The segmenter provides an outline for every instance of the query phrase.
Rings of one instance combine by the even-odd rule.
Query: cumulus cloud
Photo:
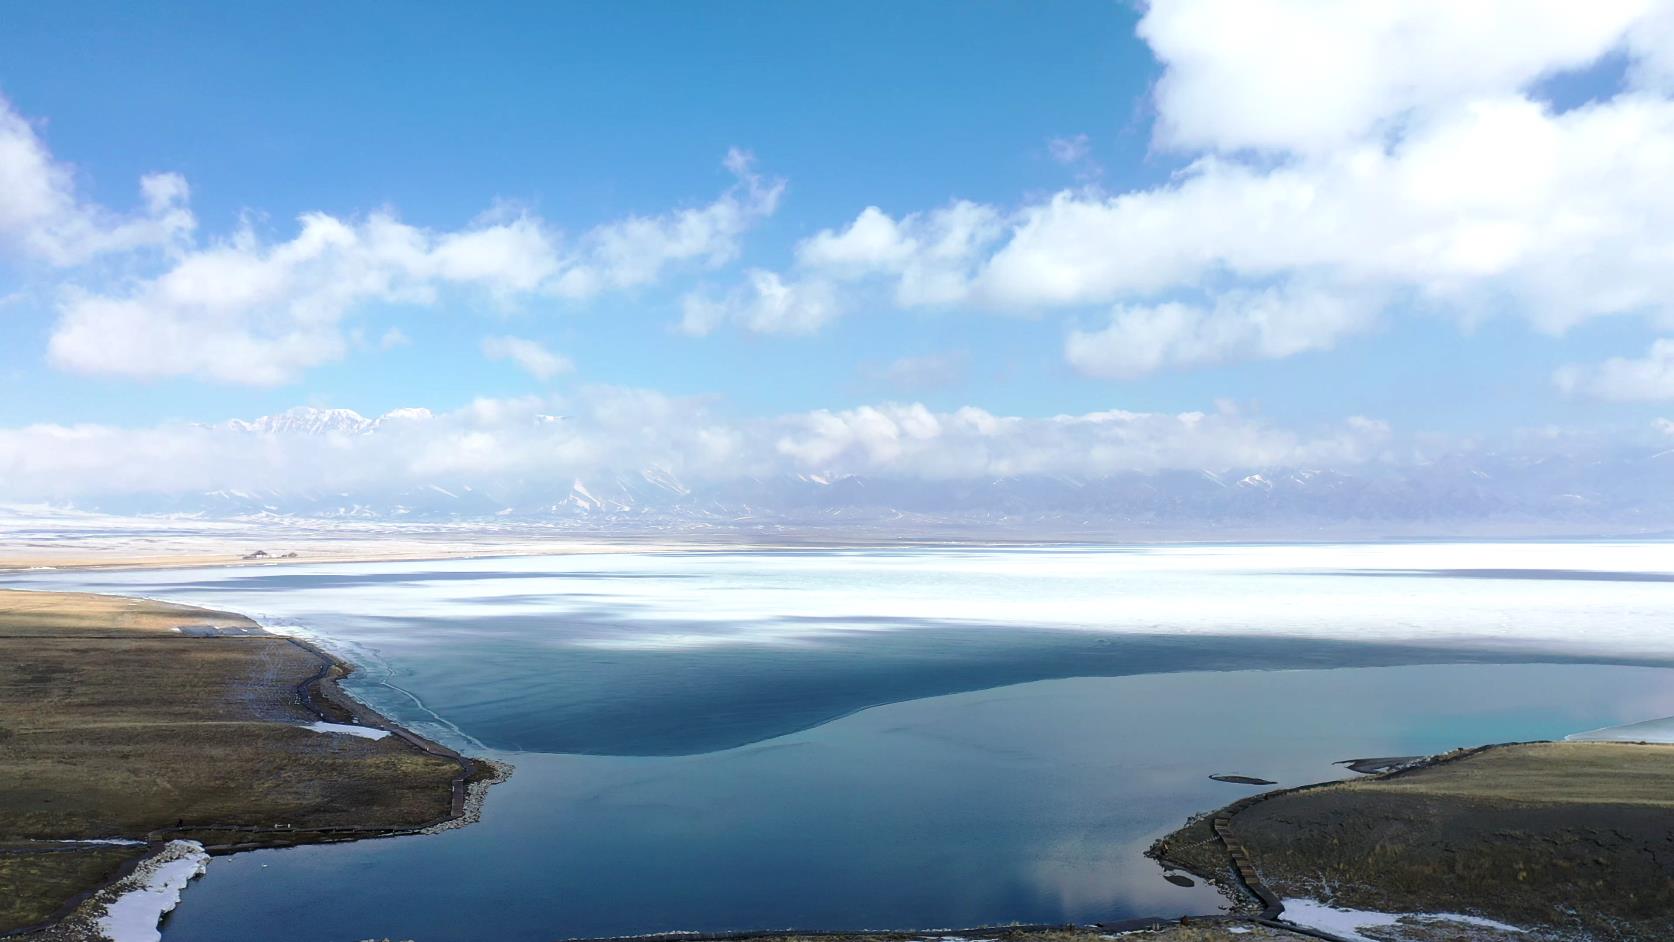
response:
[[[775,212],[785,187],[784,180],[766,178],[755,171],[753,155],[735,148],[727,154],[723,166],[737,178],[735,185],[710,204],[649,217],[635,216],[595,228],[579,239],[579,247],[551,288],[559,296],[589,298],[604,291],[637,287],[655,281],[671,264],[694,263],[713,269],[737,258],[742,236],[752,225]]]
[[[1271,318],[1235,310],[1276,283],[1326,284],[1350,297],[1395,297],[1469,321],[1507,311],[1555,334],[1595,316],[1634,315],[1674,324],[1674,190],[1663,182],[1674,158],[1674,19],[1665,4],[1636,0],[1591,4],[1543,2],[1317,4],[1300,0],[1155,0],[1138,28],[1164,68],[1156,87],[1154,144],[1187,160],[1162,186],[1117,192],[1083,185],[1009,208],[969,203],[897,216],[869,206],[845,227],[823,231],[799,246],[794,278],[828,283],[848,294],[874,292],[897,307],[956,306],[1008,313],[1118,305],[1112,332],[1071,334],[1065,352],[1085,368],[1095,358],[1125,376],[1146,367],[1185,367],[1245,356],[1267,357],[1324,348],[1366,325],[1359,310],[1319,316],[1274,333]],[[1628,84],[1564,111],[1541,98],[1544,81],[1616,55],[1627,58]],[[1081,143],[1072,137],[1049,145],[1063,159],[1080,159]],[[1149,349],[1127,340],[1150,331]]]
[[[661,469],[690,482],[725,481],[775,474],[884,474],[933,479],[1038,473],[1092,475],[1177,468],[1321,465],[1379,460],[1391,433],[1381,423],[1358,419],[1306,435],[1229,411],[1175,414],[1110,411],[1040,418],[998,415],[973,407],[941,413],[911,402],[796,413],[752,419],[731,419],[715,413],[712,401],[613,387],[587,387],[565,396],[478,400],[450,413],[408,408],[369,420],[346,410],[301,409],[265,419],[209,425],[174,423],[142,427],[39,425],[0,429],[0,487],[10,500],[65,499],[94,495],[199,493],[224,488],[332,493],[371,486],[387,489],[458,479],[486,487]],[[111,474],[111,455],[122,455],[123,474]]]
[[[1510,307],[1547,331],[1560,331],[1590,317],[1628,312],[1673,317],[1668,291],[1674,282],[1674,197],[1660,182],[1662,163],[1674,158],[1674,101],[1631,95],[1557,114],[1538,102],[1511,94],[1434,116],[1389,147],[1375,141],[1270,167],[1222,157],[1203,157],[1165,187],[1104,197],[1066,191],[1018,213],[1010,236],[967,286],[973,299],[992,305],[1017,307],[1090,304],[1197,288],[1211,283],[1305,276],[1370,290],[1410,290],[1428,301],[1469,315],[1491,306]]]
[[[48,346],[53,363],[75,371],[143,377],[193,375],[226,382],[271,386],[288,381],[307,368],[341,357],[347,349],[341,321],[358,305],[370,302],[431,303],[444,288],[480,288],[492,293],[528,290],[552,270],[553,238],[539,221],[522,216],[439,234],[405,224],[382,211],[356,223],[318,212],[303,216],[297,236],[276,244],[265,243],[247,224],[226,241],[184,253],[163,273],[111,294],[69,288],[60,300],[58,320]]]
[[[1597,364],[1573,364],[1558,368],[1553,379],[1559,387],[1568,393],[1609,400],[1632,401],[1674,400],[1674,337],[1655,340],[1643,358],[1614,357]]]
[[[1401,130],[1402,122],[1464,101],[1493,97],[1555,73],[1587,66],[1651,25],[1657,0],[1612,0],[1583,4],[1554,0],[1404,0],[1397,2],[1322,4],[1308,0],[1162,0],[1149,4],[1137,30],[1165,69],[1156,89],[1159,142],[1172,147],[1229,151],[1244,149],[1317,153]]]
[[[64,370],[138,377],[193,376],[231,383],[271,385],[289,382],[311,367],[343,357],[349,346],[344,323],[361,306],[370,304],[431,305],[453,292],[473,292],[498,305],[541,296],[577,299],[648,285],[684,264],[706,269],[734,260],[747,229],[775,211],[785,183],[758,174],[749,155],[734,149],[723,163],[736,182],[709,204],[608,222],[566,240],[556,227],[525,209],[501,204],[458,230],[432,230],[403,223],[392,210],[380,210],[357,219],[312,212],[299,217],[295,236],[275,242],[247,220],[226,237],[197,241],[186,180],[175,174],[154,174],[141,179],[142,209],[130,215],[117,214],[79,198],[72,170],[54,158],[30,123],[0,99],[0,245],[55,265],[76,266],[99,254],[154,248],[163,250],[122,269],[136,274],[114,283],[102,272],[86,272],[60,289],[49,359]]]
[[[1163,368],[1210,364],[1232,359],[1279,358],[1333,346],[1340,337],[1366,329],[1375,320],[1377,305],[1325,291],[1289,288],[1255,292],[1237,291],[1217,295],[1208,306],[1173,302],[1151,305],[1117,305],[1107,326],[1092,331],[1072,330],[1065,342],[1065,360],[1087,375],[1111,378],[1133,378]]]
[[[0,246],[8,245],[26,255],[60,267],[78,264],[100,254],[177,245],[195,228],[195,219],[187,207],[188,187],[184,178],[172,173],[150,174],[140,180],[141,207],[132,214],[120,214],[78,199],[73,170],[55,160],[33,126],[0,96]]]
[[[982,249],[1002,234],[1000,213],[992,208],[962,200],[939,209],[895,219],[876,207],[867,207],[846,228],[822,230],[796,246],[797,271],[789,275],[758,269],[747,271],[741,284],[724,293],[693,292],[684,299],[681,331],[700,336],[728,324],[759,333],[811,333],[821,328],[855,305],[850,289],[880,282],[890,282],[891,303],[904,307],[955,302],[966,295],[973,265],[980,259]]]
[[[511,336],[490,336],[483,339],[481,348],[485,356],[492,360],[509,360],[525,372],[543,382],[572,369],[573,365],[568,358],[554,353],[537,341]]]

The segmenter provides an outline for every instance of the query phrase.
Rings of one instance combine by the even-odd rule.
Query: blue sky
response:
[[[1645,154],[1667,142],[1666,10],[1542,14],[1495,34],[1515,51],[1468,69],[1449,57],[1483,25],[1450,20],[1444,4],[1415,4],[1403,33],[1415,48],[1365,61],[1393,27],[1342,12],[1301,36],[1290,3],[1253,3],[1235,17],[1209,0],[1162,3],[502,4],[466,13],[444,4],[44,4],[9,8],[0,35],[0,92],[63,177],[58,212],[105,227],[146,216],[136,184],[144,174],[179,174],[193,225],[123,249],[30,250],[31,227],[68,224],[18,215],[0,265],[0,426],[93,423],[126,428],[263,415],[299,405],[454,410],[480,397],[560,397],[601,385],[705,399],[707,409],[743,420],[886,403],[920,403],[939,415],[970,405],[1000,416],[1236,410],[1301,434],[1368,416],[1407,436],[1488,437],[1548,425],[1642,437],[1674,398],[1674,359],[1653,346],[1672,326],[1655,261],[1674,241],[1666,202],[1644,205],[1648,157],[1577,154],[1565,119],[1594,111]],[[320,286],[275,288],[285,300],[187,315],[141,296],[183,260],[247,239],[254,259],[297,237],[299,215],[322,212],[352,228],[383,210],[436,240],[521,218],[548,235],[560,272],[597,228],[696,209],[740,199],[746,220],[707,249],[608,290],[553,290],[557,275],[429,275],[357,295],[308,332],[313,349],[264,374],[258,361]],[[1593,180],[1627,181],[1586,201],[1596,246],[1548,238],[1542,225],[1570,206],[1561,193],[1476,207],[1470,178],[1453,197],[1435,167],[1521,179],[1529,168],[1485,169],[1473,142],[1496,138],[1505,126],[1556,141],[1550,171],[1527,191]],[[904,235],[958,200],[981,207],[987,227],[969,256],[942,265]],[[149,348],[152,316],[185,332],[227,329],[252,365],[221,368]],[[891,225],[894,240],[810,259],[809,241],[843,234],[869,206]],[[571,365],[543,377],[483,351],[486,337],[513,337]],[[134,302],[107,320],[66,339],[75,296]],[[1055,199],[1098,220],[1042,227],[1025,254],[1016,233]],[[1342,183],[1355,148],[1386,158],[1388,183]],[[751,273],[772,274],[794,299],[766,321]],[[908,297],[916,264],[959,283],[931,302]],[[1381,205],[1377,195],[1407,185],[1441,202],[1387,227],[1414,201]],[[1262,216],[1281,176],[1285,194],[1316,193],[1317,207]],[[1191,235],[1224,224],[1275,230],[1278,248],[1265,236]],[[1121,206],[1125,193],[1168,202],[1143,217]],[[722,166],[732,148],[754,156],[743,177]],[[712,313],[702,328],[678,329],[697,303]],[[782,184],[770,208],[750,194]],[[1303,308],[1306,322],[1268,329]],[[1208,195],[1174,200],[1192,182]]]
[[[145,172],[176,169],[192,181],[194,206],[206,229],[229,229],[242,211],[259,212],[281,233],[298,213],[319,210],[350,216],[389,204],[414,225],[458,227],[499,198],[526,202],[572,229],[707,198],[728,182],[719,160],[733,145],[753,150],[765,170],[790,180],[784,211],[749,238],[749,257],[777,262],[793,241],[873,203],[909,209],[962,197],[1006,202],[1074,180],[1045,154],[1050,137],[1093,131],[1136,181],[1167,172],[1146,162],[1141,100],[1150,74],[1149,55],[1132,36],[1133,13],[1118,6],[1061,3],[1048,17],[1018,5],[980,5],[958,17],[933,4],[837,6],[823,11],[760,2],[705,10],[692,5],[521,5],[465,20],[442,5],[329,7],[263,16],[218,4],[151,12],[115,4],[100,14],[38,6],[0,40],[0,87],[26,115],[42,116],[53,153],[76,165],[101,203],[132,203],[133,181]],[[587,379],[727,395],[746,410],[833,406],[869,399],[859,363],[962,348],[973,355],[972,370],[1028,374],[1000,387],[1018,410],[1054,411],[1103,400],[1099,387],[1057,375],[1057,332],[1036,324],[932,316],[866,324],[766,351],[752,338],[711,338],[699,344],[661,329],[678,316],[677,294],[649,291],[593,304],[530,303],[504,324],[496,314],[394,312],[416,345],[388,358],[361,357],[290,387],[258,392],[221,388],[206,398],[199,383],[118,384],[127,418],[273,410],[305,399],[375,411],[404,404],[453,405],[479,393],[507,394],[532,384],[503,365],[458,362],[457,346],[504,327],[572,352]],[[3,406],[10,420],[108,420],[112,390],[37,368],[51,311],[38,311],[30,342],[7,350],[7,365],[48,395]],[[447,386],[422,371],[439,356],[448,363]]]

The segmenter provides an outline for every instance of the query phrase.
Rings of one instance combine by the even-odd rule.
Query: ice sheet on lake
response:
[[[1665,630],[1674,592],[1674,554],[1666,541],[1468,542],[1251,545],[976,547],[813,551],[628,552],[536,557],[294,566],[268,570],[211,569],[100,574],[106,591],[175,594],[186,579],[198,604],[233,606],[270,624],[317,612],[341,610],[345,589],[352,590],[356,609],[387,617],[474,620],[536,615],[566,626],[556,642],[575,647],[630,651],[806,645],[838,633],[884,633],[924,627],[1021,626],[1118,634],[1166,632],[1175,636],[1255,636],[1506,647],[1552,654],[1674,658],[1674,635]],[[87,581],[84,573],[20,573],[42,588]],[[283,584],[287,591],[254,596],[239,590]]]
[[[1674,744],[1674,717],[1664,717],[1636,723],[1603,728],[1570,734],[1564,738],[1568,741],[1594,741],[1637,742]]]
[[[175,908],[187,883],[205,872],[209,857],[200,843],[188,841],[172,841],[156,856],[141,863],[121,886],[133,886],[105,906],[105,913],[97,920],[99,931],[111,942],[160,942],[161,936],[158,926],[163,916]]]

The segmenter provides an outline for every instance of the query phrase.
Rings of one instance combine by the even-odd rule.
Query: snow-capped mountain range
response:
[[[1674,532],[1674,451],[1648,449],[1572,458],[1477,454],[1409,464],[1366,463],[1338,468],[1249,467],[1188,469],[1081,476],[1038,474],[929,480],[907,476],[801,472],[692,482],[661,466],[589,475],[526,475],[486,480],[456,472],[347,490],[300,487],[226,487],[203,491],[133,493],[74,501],[77,510],[129,515],[171,514],[217,519],[276,517],[402,521],[488,521],[572,526],[596,532],[700,530],[843,530],[924,534],[975,532],[1032,537],[1088,535],[1161,534],[1367,532],[1583,534]],[[426,409],[398,410],[373,419],[345,409],[295,409],[282,414],[212,427],[259,440],[367,436],[432,418]],[[563,422],[562,417],[542,415],[536,421]]]

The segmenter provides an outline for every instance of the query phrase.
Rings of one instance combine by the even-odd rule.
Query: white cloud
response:
[[[442,235],[406,225],[385,212],[356,223],[315,212],[302,217],[298,234],[288,241],[268,245],[247,225],[227,241],[181,254],[165,272],[114,293],[66,289],[59,305],[59,320],[49,341],[49,356],[60,367],[82,372],[147,377],[193,375],[231,383],[273,385],[289,381],[304,369],[340,358],[347,350],[341,322],[356,306],[368,302],[431,303],[441,289],[475,288],[498,294],[527,290],[551,265],[553,239],[537,221],[520,217]]]
[[[1411,289],[1438,305],[1469,314],[1495,303],[1511,307],[1541,327],[1556,332],[1595,315],[1642,312],[1673,317],[1674,197],[1660,182],[1666,162],[1674,159],[1674,101],[1633,96],[1557,114],[1514,94],[1434,117],[1390,147],[1372,143],[1270,168],[1222,158],[1203,158],[1166,187],[1105,197],[1066,192],[1021,211],[1009,241],[985,263],[969,292],[992,306],[1088,305],[1229,280],[1250,281],[1306,276],[1374,290]]]
[[[566,296],[637,286],[657,277],[671,264],[688,258],[729,258],[746,226],[772,209],[778,187],[749,176],[708,208],[611,224],[583,235],[576,253],[563,252],[560,236],[539,218],[504,206],[457,231],[437,232],[407,225],[385,210],[356,222],[317,212],[301,217],[297,234],[286,242],[268,243],[247,224],[225,241],[178,253],[169,269],[116,290],[65,290],[48,350],[53,363],[80,372],[147,377],[191,375],[231,383],[273,385],[291,381],[304,370],[342,357],[347,349],[341,325],[361,304],[433,304],[448,291],[476,291],[503,302],[545,291]],[[730,161],[741,172],[748,169],[739,159]]]
[[[637,287],[654,281],[671,265],[689,262],[712,268],[731,262],[738,256],[742,236],[752,225],[775,212],[786,185],[783,180],[765,178],[753,170],[754,157],[737,149],[730,151],[723,164],[738,182],[716,200],[704,206],[680,210],[653,217],[633,217],[596,228],[581,237],[577,254],[566,262],[564,270],[551,287],[560,297],[589,298],[603,291]]]
[[[1388,438],[1387,428],[1361,420],[1315,437],[1306,437],[1231,413],[1138,413],[1116,410],[1041,419],[999,416],[971,406],[948,413],[935,413],[918,404],[890,405],[835,411],[822,410],[783,420],[790,428],[777,441],[777,452],[805,469],[833,468],[852,473],[907,472],[937,479],[1034,473],[1100,475],[1121,471],[1241,466],[1312,466],[1374,460]]]
[[[836,281],[862,281],[875,276],[887,276],[894,281],[894,302],[903,307],[944,304],[959,301],[966,295],[973,265],[980,260],[985,249],[1003,234],[1001,213],[993,208],[967,201],[957,201],[944,207],[895,220],[875,207],[867,207],[844,231],[824,230],[797,246],[797,264],[808,276]]]
[[[1087,159],[1091,151],[1091,141],[1087,134],[1081,133],[1073,136],[1050,138],[1047,143],[1048,152],[1054,161],[1067,166],[1073,166]]]
[[[839,306],[831,286],[822,280],[789,282],[776,273],[751,269],[747,274],[745,283],[720,298],[700,291],[689,294],[683,299],[683,316],[679,326],[682,332],[695,336],[705,335],[728,323],[759,333],[782,334],[811,334],[838,315]]]
[[[1632,401],[1674,400],[1674,338],[1660,338],[1653,343],[1643,358],[1611,358],[1600,363],[1588,365],[1573,364],[1562,367],[1554,373],[1554,380],[1560,388],[1569,393],[1607,400]]]
[[[140,182],[143,211],[125,216],[77,199],[73,170],[55,160],[31,124],[4,99],[0,97],[0,248],[9,245],[27,255],[57,266],[75,265],[103,253],[176,245],[191,233],[196,221],[187,207],[188,187],[182,176],[164,173],[144,176]]]
[[[343,357],[350,346],[343,323],[367,303],[434,305],[450,292],[471,291],[502,305],[539,295],[580,298],[647,285],[685,264],[711,268],[736,258],[743,233],[775,210],[785,183],[760,176],[747,153],[731,150],[723,163],[737,181],[709,204],[607,223],[579,234],[568,248],[553,226],[529,212],[502,204],[459,230],[437,231],[404,224],[388,209],[354,220],[321,213],[303,214],[294,237],[277,242],[264,237],[248,220],[227,237],[194,243],[187,181],[175,174],[150,175],[141,180],[143,212],[123,217],[80,199],[70,168],[56,161],[26,120],[0,99],[0,245],[57,265],[75,266],[96,255],[158,246],[166,251],[121,268],[138,274],[113,282],[105,272],[85,272],[59,290],[58,321],[49,340],[49,359],[62,369],[142,378],[192,376],[232,383],[271,385],[292,381],[304,370]]]
[[[553,353],[537,341],[510,336],[490,336],[484,338],[481,345],[484,355],[493,360],[509,360],[535,378],[544,381],[572,369],[573,365],[568,358]]]
[[[1159,141],[1171,147],[1233,151],[1245,148],[1317,154],[1400,131],[1403,123],[1433,112],[1527,86],[1546,75],[1587,66],[1649,26],[1659,0],[1602,0],[1583,4],[1561,0],[1411,0],[1326,4],[1305,0],[1160,0],[1149,4],[1137,30],[1165,69],[1156,89]]]
[[[1303,289],[1270,289],[1257,292],[1229,292],[1215,297],[1210,307],[1172,302],[1154,305],[1120,305],[1112,312],[1109,326],[1093,331],[1072,330],[1066,339],[1065,358],[1074,368],[1089,375],[1113,378],[1134,378],[1163,368],[1205,365],[1234,359],[1283,358],[1305,351],[1331,348],[1341,337],[1364,330],[1376,320],[1377,305],[1327,292]]]
[[[1275,336],[1260,317],[1198,310],[1186,300],[1204,295],[1237,299],[1285,282],[1329,285],[1349,297],[1399,297],[1468,322],[1505,312],[1555,334],[1596,316],[1635,315],[1674,325],[1674,189],[1664,183],[1674,150],[1674,15],[1665,3],[1615,0],[1601,4],[1512,0],[1321,5],[1301,0],[1158,0],[1148,5],[1139,31],[1165,67],[1156,91],[1156,143],[1193,158],[1168,183],[1147,189],[1110,193],[1096,186],[1069,189],[1012,209],[969,203],[896,217],[870,206],[844,228],[822,231],[799,247],[795,278],[821,280],[868,301],[879,286],[895,307],[956,306],[1026,314],[1057,307],[1123,306],[1131,335],[1147,322],[1166,333],[1155,364],[1184,367],[1247,355],[1265,357],[1324,347],[1364,325],[1358,314],[1318,318],[1306,336]],[[1562,113],[1539,98],[1542,81],[1619,53],[1629,57],[1629,85]],[[1073,137],[1051,147],[1062,158],[1075,160],[1082,150]],[[1072,334],[1065,350],[1088,354],[1091,337]],[[1226,328],[1257,342],[1214,341]],[[1145,355],[1117,372],[1144,366]]]
[[[1000,213],[991,208],[963,200],[939,209],[895,219],[876,207],[867,207],[842,230],[824,229],[796,246],[797,272],[789,276],[759,269],[747,270],[742,283],[719,297],[711,292],[694,292],[685,299],[680,330],[691,335],[704,335],[726,324],[761,333],[810,333],[818,330],[855,305],[849,288],[883,279],[892,283],[892,303],[905,307],[956,301],[966,293],[972,266],[980,259],[982,250],[1002,233]]]
[[[1086,133],[1080,133],[1072,136],[1050,138],[1047,143],[1047,153],[1058,164],[1074,169],[1077,179],[1086,182],[1096,181],[1103,173],[1103,168],[1092,156],[1092,141]]]
[[[918,404],[886,404],[737,420],[716,415],[707,400],[670,397],[646,390],[588,386],[569,396],[479,400],[450,413],[403,409],[371,421],[345,411],[298,410],[264,421],[203,425],[175,423],[144,427],[38,425],[0,429],[0,485],[9,500],[67,499],[90,495],[204,492],[220,488],[332,493],[364,487],[398,489],[460,476],[484,487],[659,468],[692,483],[791,473],[878,473],[933,479],[1033,473],[1100,475],[1129,470],[1279,465],[1312,466],[1381,460],[1390,432],[1379,423],[1357,419],[1308,436],[1232,412],[1167,414],[1109,411],[1038,418],[996,415],[973,407],[938,413]],[[111,474],[111,455],[122,455],[123,473]]]

